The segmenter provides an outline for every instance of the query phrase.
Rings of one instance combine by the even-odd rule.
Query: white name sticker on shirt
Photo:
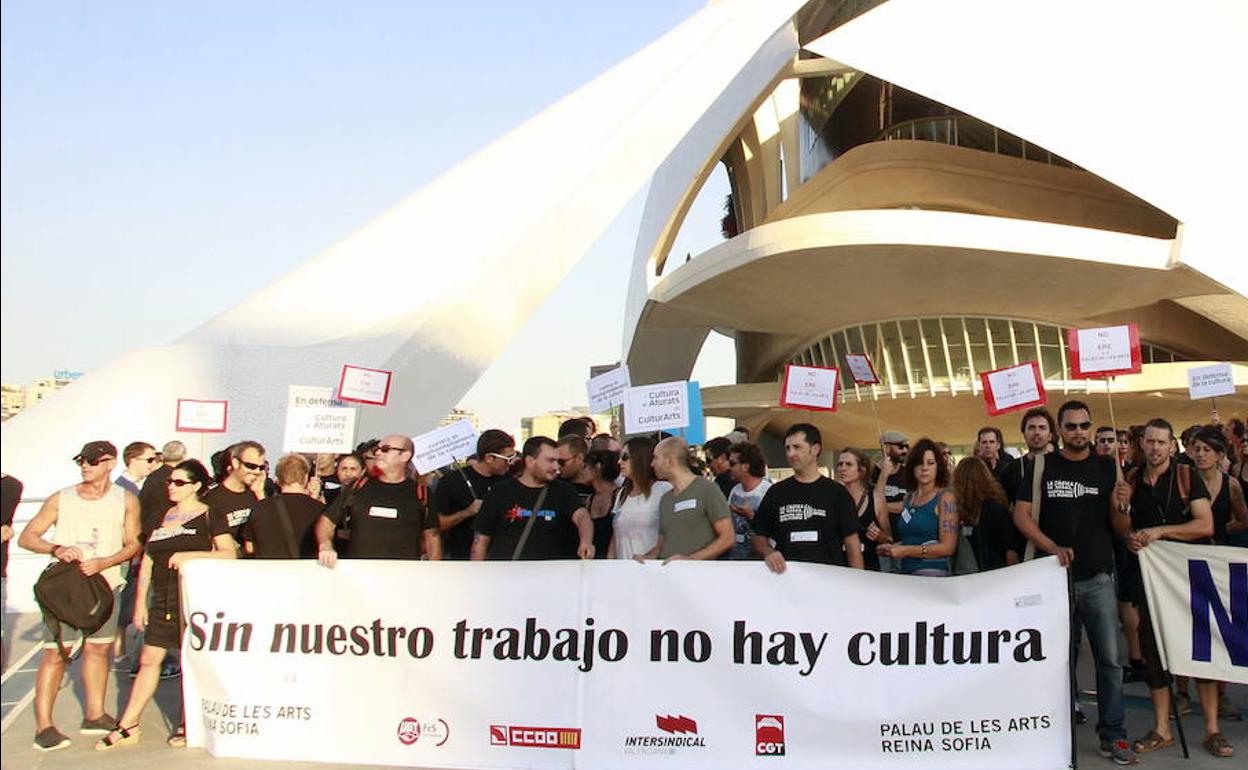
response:
[[[807,542],[817,542],[819,539],[819,535],[818,531],[795,531],[790,533],[790,543]]]
[[[372,506],[369,511],[369,516],[379,518],[397,519],[398,513],[398,509],[390,507]]]
[[[909,524],[912,518],[910,513],[908,509],[903,511],[901,515],[901,520],[906,523]]]
[[[250,516],[250,508],[246,508],[233,511],[226,514],[227,524],[230,528],[240,526],[248,521]]]
[[[678,512],[682,511],[695,509],[697,505],[697,499],[690,499],[688,500],[677,501],[674,505],[674,511]]]

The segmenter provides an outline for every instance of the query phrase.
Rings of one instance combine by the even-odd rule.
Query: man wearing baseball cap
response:
[[[105,734],[115,725],[116,719],[104,712],[104,702],[120,603],[115,598],[125,581],[121,568],[139,549],[140,507],[136,496],[111,482],[118,455],[116,447],[108,441],[90,441],[73,459],[80,469],[82,481],[52,494],[22,532],[18,545],[30,551],[49,555],[55,560],[78,563],[83,575],[102,574],[114,592],[114,615],[85,641],[83,653],[84,718],[79,731],[83,735]],[[52,724],[53,708],[66,668],[51,631],[45,626],[43,652],[36,680],[35,708],[37,721],[34,748],[41,751],[51,751],[68,747],[71,741]],[[53,539],[45,539],[45,533],[55,526]]]

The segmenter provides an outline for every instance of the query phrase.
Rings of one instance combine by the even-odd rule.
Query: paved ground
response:
[[[100,755],[91,749],[95,738],[76,734],[81,714],[76,688],[66,685],[57,701],[55,716],[59,727],[75,742],[69,749],[50,753],[33,752],[34,716],[27,695],[33,688],[33,673],[38,661],[38,652],[26,658],[36,646],[38,628],[35,615],[10,616],[5,619],[6,637],[12,628],[12,650],[6,640],[6,665],[3,684],[3,738],[0,742],[0,760],[6,770],[77,770],[90,761],[92,770],[141,770],[145,768],[175,769],[205,767],[214,770],[254,769],[259,763],[272,770],[330,767],[323,764],[224,759],[214,759],[201,750],[169,749],[164,741],[177,717],[179,679],[162,682],[154,705],[147,710],[142,725],[144,736],[140,744]],[[1192,759],[1185,761],[1176,741],[1176,747],[1143,757],[1141,766],[1182,770],[1214,770],[1248,766],[1248,686],[1232,686],[1229,693],[1246,717],[1241,721],[1223,720],[1222,731],[1237,748],[1238,756],[1229,760],[1214,758],[1201,748],[1202,722],[1197,713],[1183,719],[1188,736]],[[1132,738],[1144,733],[1151,724],[1151,707],[1143,684],[1127,685],[1127,726]],[[1090,724],[1077,728],[1078,762],[1081,768],[1113,767],[1098,755],[1095,732]],[[110,681],[108,704],[124,703],[129,693],[130,681],[123,666]],[[1087,645],[1080,656],[1080,685],[1087,688],[1094,680]],[[1091,720],[1095,721],[1095,700],[1086,692],[1080,697]]]

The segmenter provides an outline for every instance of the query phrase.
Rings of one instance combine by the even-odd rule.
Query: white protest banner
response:
[[[356,410],[335,398],[333,387],[289,386],[286,420],[283,443],[283,452],[330,453],[341,454],[353,452],[355,444],[355,432]]]
[[[629,434],[647,433],[675,428],[683,428],[689,426],[688,385],[686,381],[674,381],[628,388],[625,403],[625,432]]]
[[[188,743],[221,757],[447,768],[757,768],[778,758],[785,768],[1065,768],[1071,763],[1069,629],[1066,575],[1052,557],[986,573],[933,581],[791,561],[784,575],[768,575],[758,563],[720,562],[545,561],[524,564],[342,560],[332,571],[311,562],[193,560],[183,570],[187,617],[182,659]]]
[[[980,372],[988,414],[993,416],[1016,410],[1029,408],[1045,404],[1047,399],[1038,362],[1033,361],[988,372]]]
[[[1195,367],[1187,369],[1187,374],[1189,386],[1189,395],[1192,400],[1221,396],[1232,395],[1236,392],[1232,369],[1230,363],[1221,363],[1203,367]]]
[[[1070,367],[1072,377],[1080,379],[1101,378],[1142,372],[1142,357],[1137,325],[1131,324],[1118,326],[1083,329],[1068,329],[1067,340],[1070,351]]]
[[[871,385],[880,383],[879,377],[874,369],[870,359],[866,354],[846,353],[845,358],[852,380],[859,385]]]
[[[414,454],[412,459],[418,471],[423,474],[465,459],[475,452],[477,435],[472,423],[467,420],[460,420],[413,438]]]
[[[613,407],[623,405],[626,399],[627,391],[631,386],[629,371],[627,365],[623,365],[587,380],[586,385],[590,411],[594,413],[602,413],[610,411]]]
[[[1232,546],[1197,545],[1167,541],[1154,541],[1139,551],[1140,565],[1162,666],[1173,674],[1248,684],[1248,550]]]
[[[786,365],[779,403],[781,407],[823,411],[836,411],[839,391],[839,370],[834,368],[792,365]]]
[[[391,371],[344,365],[338,389],[338,400],[382,406],[386,405],[392,377]]]
[[[209,433],[225,433],[228,425],[228,400],[177,399],[175,425],[175,431],[180,432]]]

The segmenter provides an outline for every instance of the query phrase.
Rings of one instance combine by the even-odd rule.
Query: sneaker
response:
[[[1086,724],[1088,720],[1086,715],[1080,706],[1076,705],[1074,711],[1074,718],[1075,724],[1080,725]]]
[[[1138,764],[1139,760],[1136,754],[1125,740],[1111,741],[1101,738],[1098,752],[1104,757],[1110,759],[1116,764],[1125,766]]]
[[[181,669],[177,664],[167,663],[162,666],[159,678],[163,680],[177,678],[181,676]]]
[[[84,719],[81,724],[80,729],[80,734],[85,735],[104,735],[110,732],[117,724],[117,719],[105,713],[95,719]]]
[[[47,752],[59,750],[67,748],[71,745],[70,739],[59,731],[54,727],[49,727],[37,733],[33,744],[33,748],[39,751]]]

